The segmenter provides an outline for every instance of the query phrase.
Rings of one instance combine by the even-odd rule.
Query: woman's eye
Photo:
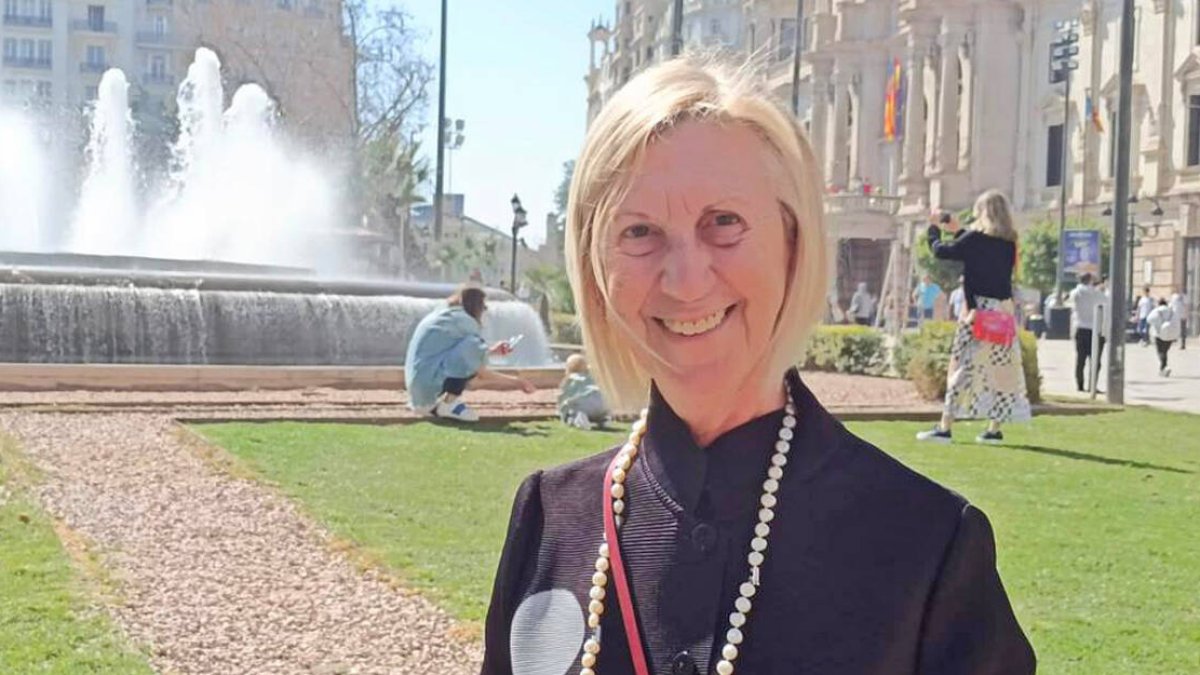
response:
[[[711,244],[722,246],[729,246],[738,243],[742,238],[747,229],[745,222],[737,213],[719,212],[710,215],[708,225],[705,229],[707,238]]]
[[[625,228],[620,234],[618,244],[619,250],[627,255],[638,256],[646,255],[653,252],[659,246],[661,238],[657,229],[648,224],[640,223]]]

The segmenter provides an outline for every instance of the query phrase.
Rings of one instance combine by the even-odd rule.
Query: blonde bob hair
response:
[[[588,131],[570,186],[566,228],[566,263],[592,372],[615,410],[634,410],[646,402],[651,377],[636,357],[632,340],[609,305],[603,245],[608,227],[636,177],[648,147],[683,122],[699,121],[742,126],[755,131],[774,155],[777,172],[777,196],[791,251],[786,293],[763,359],[771,372],[781,372],[801,360],[809,333],[824,313],[827,281],[826,235],[821,196],[822,178],[810,144],[794,118],[779,108],[755,83],[752,72],[693,57],[684,57],[647,69],[623,87],[603,108]]]
[[[975,221],[972,225],[974,229],[985,234],[1013,242],[1017,242],[1018,234],[1014,224],[1008,199],[1001,191],[994,189],[983,192],[977,199],[973,209]]]

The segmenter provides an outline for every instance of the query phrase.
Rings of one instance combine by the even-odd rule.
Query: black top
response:
[[[974,230],[960,230],[951,242],[942,241],[942,231],[935,225],[931,225],[927,233],[931,250],[937,258],[962,261],[964,265],[964,295],[969,308],[976,308],[976,296],[1005,300],[1012,298],[1012,280],[1017,254],[1015,243]]]
[[[1035,655],[1016,620],[996,569],[993,536],[986,516],[960,496],[918,474],[846,430],[821,407],[792,370],[799,421],[779,491],[760,586],[746,625],[735,672],[759,674],[1022,674],[1035,672]],[[655,389],[642,451],[626,479],[627,517],[620,536],[651,671],[659,675],[714,672],[739,584],[748,576],[747,554],[766,471],[784,411],[756,418],[724,434],[705,449],[697,446],[687,427]],[[485,628],[484,675],[577,675],[593,567],[602,538],[602,484],[614,450],[529,476],[517,493]],[[619,610],[611,581],[601,625],[602,638],[596,673],[613,675],[633,672]]]

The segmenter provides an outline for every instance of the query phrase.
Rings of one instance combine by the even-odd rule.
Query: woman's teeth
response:
[[[702,334],[714,329],[722,322],[726,314],[727,309],[721,309],[708,316],[695,321],[679,321],[668,319],[662,319],[662,323],[669,331],[680,335],[691,336]]]

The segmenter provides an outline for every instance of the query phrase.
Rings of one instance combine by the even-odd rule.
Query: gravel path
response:
[[[0,392],[0,430],[16,436],[45,479],[36,489],[47,510],[97,545],[121,599],[113,609],[119,622],[137,643],[150,646],[152,663],[161,672],[186,674],[417,673],[448,675],[477,672],[480,645],[464,640],[449,616],[420,596],[400,590],[374,572],[362,572],[331,546],[329,537],[285,499],[266,488],[210,468],[171,421],[177,417],[397,418],[410,416],[404,392],[312,389],[292,391],[205,392]],[[908,381],[807,372],[804,379],[823,403],[835,411],[927,407]],[[556,392],[470,391],[466,399],[486,416],[553,415]]]
[[[450,675],[476,672],[480,649],[455,637],[455,625],[444,613],[420,596],[397,590],[372,572],[361,572],[329,546],[329,539],[287,501],[267,489],[211,469],[185,442],[167,416],[143,414],[72,415],[1,413],[0,429],[19,438],[26,454],[45,474],[37,493],[48,511],[97,544],[112,572],[122,601],[114,609],[118,621],[136,642],[152,646],[152,664],[162,672],[194,674],[279,673],[434,673]]]

